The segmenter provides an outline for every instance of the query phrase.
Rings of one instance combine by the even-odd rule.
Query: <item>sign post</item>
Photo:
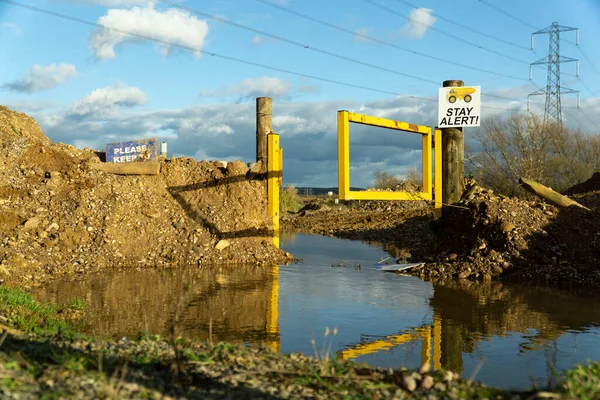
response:
[[[442,129],[442,204],[452,204],[459,201],[463,192],[464,160],[464,127],[480,126],[481,91],[479,86],[465,87],[462,80],[448,80],[443,82],[443,87],[439,89],[438,112],[438,127]]]

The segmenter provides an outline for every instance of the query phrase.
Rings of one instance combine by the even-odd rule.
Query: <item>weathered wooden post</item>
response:
[[[256,100],[256,162],[262,161],[263,167],[263,171],[266,171],[266,167],[268,154],[267,139],[267,135],[272,132],[272,99],[268,97],[258,97]]]
[[[460,200],[463,190],[464,160],[464,135],[463,128],[442,128],[442,202],[445,204],[452,204]],[[447,80],[443,82],[443,87],[460,87],[464,86],[463,80]]]

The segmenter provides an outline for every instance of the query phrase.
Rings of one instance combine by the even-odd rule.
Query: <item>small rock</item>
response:
[[[513,231],[516,227],[514,224],[510,223],[504,223],[502,226],[502,230],[505,232],[509,232]]]
[[[40,219],[37,217],[32,217],[25,222],[23,227],[26,230],[36,229],[38,226],[40,222]]]
[[[215,249],[220,251],[223,250],[231,245],[231,244],[228,240],[224,239],[222,240],[221,240],[215,245]]]
[[[456,260],[458,256],[456,255],[458,254],[452,253],[448,256],[448,259],[452,261],[452,260]]]
[[[516,217],[517,215],[518,214],[514,211],[511,211],[510,214],[512,217]]]
[[[546,209],[545,214],[551,216],[555,214],[551,211],[549,210],[548,209],[547,211]]]
[[[471,275],[471,272],[468,270],[466,270],[462,272],[457,276],[461,279],[465,279]]]
[[[503,273],[504,272],[503,268],[497,265],[492,268],[493,272],[495,275],[499,275]]]
[[[425,376],[422,381],[421,384],[421,386],[422,388],[427,390],[433,387],[434,383],[434,379],[430,376]]]
[[[417,383],[415,379],[411,376],[404,376],[402,380],[402,384],[403,388],[410,392],[411,392],[415,391],[417,387]]]
[[[59,229],[59,225],[55,222],[53,222],[53,223],[49,225],[46,229],[47,233],[48,232],[52,230],[57,230]]]

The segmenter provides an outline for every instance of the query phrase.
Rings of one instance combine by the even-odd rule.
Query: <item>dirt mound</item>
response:
[[[556,217],[558,210],[554,207],[538,201],[529,201],[495,195],[492,190],[477,188],[468,200],[459,205],[444,208],[444,216],[437,224],[434,256],[425,257],[425,260],[432,263],[416,273],[426,279],[441,281],[449,279],[481,279],[488,280],[512,271],[529,261],[530,245],[529,239],[536,234],[543,236],[548,234],[544,229]]]
[[[291,257],[272,245],[272,225],[267,210],[264,182],[255,179],[243,161],[231,162],[225,166],[218,162],[197,161],[187,158],[161,160],[161,174],[150,176],[123,176],[110,174],[90,168],[90,163],[101,161],[99,155],[91,149],[79,150],[70,145],[52,143],[29,116],[0,107],[0,241],[3,245],[0,251],[0,279],[27,285],[41,281],[51,276],[85,272],[93,269],[111,267],[144,267],[230,263],[280,263]]]
[[[564,194],[569,196],[570,195],[582,194],[591,192],[600,191],[600,172],[595,172],[591,178],[584,182],[575,185],[564,191]]]
[[[459,204],[444,208],[444,218],[434,221],[431,206],[424,202],[363,202],[352,209],[320,211],[302,215],[289,215],[283,218],[283,227],[287,230],[329,235],[372,242],[380,242],[394,257],[398,251],[411,254],[406,261],[425,262],[424,267],[409,272],[424,279],[441,283],[457,280],[481,280],[502,279],[537,285],[547,285],[596,290],[600,287],[600,191],[593,191],[571,197],[592,210],[588,211],[577,207],[559,208],[537,199],[526,200],[497,195],[493,191],[475,186],[470,195]],[[585,187],[593,189],[596,177]]]

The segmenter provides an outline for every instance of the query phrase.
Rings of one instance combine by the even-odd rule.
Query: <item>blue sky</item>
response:
[[[575,64],[563,64],[562,84],[581,92],[581,109],[576,109],[576,96],[563,95],[563,119],[568,126],[596,134],[600,117],[600,56],[596,38],[600,37],[600,0],[459,0],[324,0],[186,0],[160,1],[138,0],[21,0],[16,2],[203,51],[199,53],[132,37],[0,2],[0,103],[32,115],[52,140],[101,149],[107,142],[153,136],[168,141],[171,154],[207,159],[254,161],[255,96],[273,97],[274,129],[280,134],[284,155],[284,184],[337,186],[336,110],[343,109],[426,125],[436,125],[437,113],[436,92],[444,79],[463,79],[467,85],[482,86],[482,119],[526,111],[526,95],[545,85],[546,69],[536,67],[529,82],[529,64],[548,54],[548,35],[536,35],[535,52],[529,51],[531,33],[555,22],[580,29],[580,47],[574,47],[575,32],[564,33],[560,54],[580,59],[580,77],[575,79]],[[402,175],[420,161],[418,138],[371,128],[353,127],[351,184],[368,187],[377,170]],[[363,87],[350,87],[212,56],[211,53]],[[273,6],[279,6],[338,27],[332,28]],[[533,97],[532,112],[543,110],[544,96]],[[296,45],[257,33],[252,29],[283,38]],[[224,21],[252,28],[243,30]]]

